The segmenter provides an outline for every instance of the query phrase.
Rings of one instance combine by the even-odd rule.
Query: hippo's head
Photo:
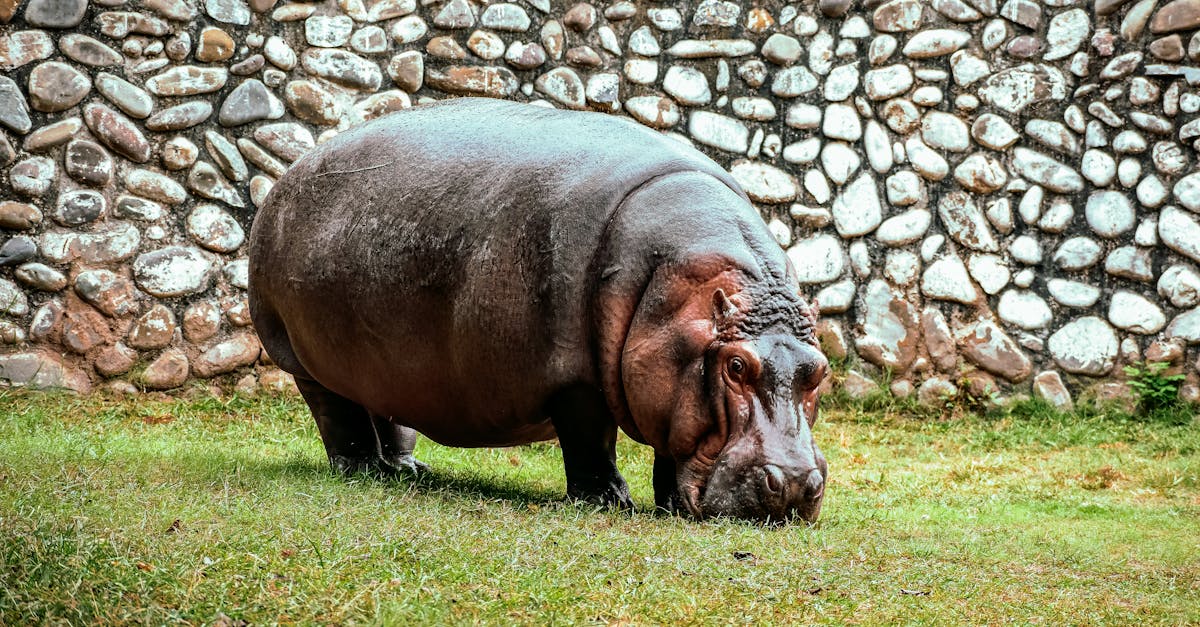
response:
[[[647,327],[656,316],[638,316],[622,362],[625,393],[636,430],[657,450],[656,489],[663,480],[657,476],[665,459],[673,460],[677,490],[674,502],[698,517],[727,516],[751,520],[780,521],[796,516],[812,523],[820,513],[828,467],[811,434],[818,410],[818,388],[829,367],[814,337],[815,314],[795,293],[781,294],[746,288],[717,280],[691,285],[654,330]]]

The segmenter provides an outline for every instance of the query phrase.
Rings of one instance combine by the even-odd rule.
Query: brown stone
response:
[[[128,372],[137,361],[138,352],[121,343],[116,343],[102,348],[95,353],[93,364],[97,372],[105,377],[112,377]]]
[[[1025,380],[1032,374],[1032,363],[1016,343],[993,321],[984,319],[958,333],[959,345],[962,353],[968,360],[983,369],[1015,383]]]
[[[846,15],[854,1],[852,0],[820,0],[818,4],[821,13],[827,17],[832,18],[837,18]]]
[[[107,270],[89,270],[80,273],[75,279],[74,286],[76,293],[84,300],[110,317],[119,317],[133,313],[137,308],[137,292],[132,282]]]
[[[152,389],[168,389],[178,387],[186,381],[189,371],[189,364],[187,356],[181,351],[173,348],[165,351],[149,365],[143,373],[141,379],[145,386]]]
[[[196,359],[193,369],[197,376],[207,378],[233,371],[240,367],[253,364],[258,358],[261,348],[257,339],[251,334],[242,334],[219,343],[206,350]]]
[[[928,307],[922,312],[921,324],[927,350],[931,361],[939,371],[949,373],[954,372],[957,367],[957,353],[954,340],[944,316],[938,308]]]
[[[294,394],[299,393],[292,375],[277,368],[266,368],[259,376],[259,382],[263,390],[273,393],[284,394]]]
[[[218,62],[227,60],[233,56],[236,46],[232,37],[223,29],[215,27],[206,27],[200,33],[196,54],[196,60],[203,62]]]
[[[862,332],[856,341],[855,350],[865,360],[882,368],[887,368],[897,372],[907,371],[916,356],[919,337],[918,314],[912,304],[906,300],[902,294],[891,289],[884,280],[877,279],[870,282],[864,291],[860,316]]]
[[[1154,40],[1150,45],[1149,49],[1152,55],[1162,60],[1172,62],[1180,61],[1184,58],[1185,50],[1181,36],[1177,33]]]
[[[1177,364],[1181,363],[1185,353],[1185,348],[1183,340],[1179,338],[1168,340],[1157,340],[1151,343],[1146,349],[1144,355],[1145,362],[1156,363],[1164,363]]]
[[[407,51],[394,56],[387,67],[387,73],[398,87],[410,93],[419,90],[423,83],[424,77],[424,69],[423,56],[417,51]]]
[[[818,322],[817,329],[817,337],[823,351],[828,358],[842,360],[848,356],[849,350],[841,324],[835,320],[823,319]]]
[[[59,146],[78,136],[83,127],[83,121],[78,117],[71,117],[36,129],[25,138],[22,147],[28,152],[42,152]]]
[[[163,348],[170,344],[174,336],[176,326],[173,311],[161,304],[156,304],[135,322],[128,336],[128,342],[130,346],[140,349],[158,349]]]
[[[88,376],[79,369],[69,367],[59,356],[47,351],[26,351],[28,352],[0,354],[0,380],[12,385],[41,389],[62,388],[85,394],[92,390]]]
[[[581,67],[598,67],[602,65],[603,61],[599,54],[589,46],[576,46],[567,50],[566,55],[566,63]]]
[[[426,74],[426,83],[431,87],[451,94],[490,96],[499,98],[509,96],[516,92],[520,82],[509,69],[497,67],[469,66],[449,66],[442,71],[428,70]]]
[[[0,23],[6,24],[10,22],[13,17],[16,13],[22,2],[22,0],[0,0]]]
[[[271,10],[277,4],[278,0],[249,0],[249,6],[254,12],[265,13]]]
[[[63,319],[62,336],[62,344],[69,350],[78,354],[84,354],[104,341],[110,332],[108,325],[101,314],[86,307],[80,307],[67,310]]]
[[[756,34],[765,32],[771,28],[775,23],[775,21],[769,10],[762,8],[753,8],[747,14],[746,25],[746,29]]]
[[[332,94],[315,82],[304,80],[297,80],[287,84],[284,91],[284,100],[289,111],[300,120],[319,125],[337,125],[343,113],[341,106]]]
[[[232,325],[241,327],[248,326],[252,324],[248,302],[245,298],[240,298],[227,303],[225,309],[225,315]]]
[[[1098,403],[1116,406],[1130,412],[1136,408],[1136,397],[1127,383],[1116,381],[1097,383],[1090,390],[1090,394]]]
[[[84,107],[84,119],[87,125],[102,143],[122,155],[138,163],[144,163],[149,160],[151,151],[150,144],[138,128],[125,116],[104,105],[91,104]]]
[[[42,222],[42,212],[36,207],[29,204],[13,201],[2,201],[0,205],[0,228],[15,230],[30,230]]]
[[[108,184],[111,179],[113,168],[113,160],[99,144],[85,139],[76,139],[69,144],[65,152],[64,161],[64,168],[68,175],[81,182],[96,186],[103,186]]]
[[[1095,0],[1094,10],[1097,15],[1108,15],[1115,12],[1124,4],[1130,0]]]
[[[1200,0],[1174,0],[1157,11],[1151,20],[1150,29],[1152,33],[1166,33],[1192,29],[1200,25]]]
[[[578,32],[584,32],[590,29],[594,24],[596,20],[597,14],[595,7],[588,3],[578,3],[570,8],[563,16],[562,23],[569,28]]]
[[[194,343],[202,342],[216,335],[220,327],[221,313],[219,309],[213,302],[202,301],[191,305],[185,310],[183,317],[183,330],[185,338]]]
[[[431,56],[443,59],[454,60],[464,60],[468,55],[467,51],[451,36],[439,36],[431,39],[426,46],[426,52]]]
[[[66,110],[78,104],[91,91],[92,84],[87,75],[65,63],[51,61],[35,66],[28,77],[28,88],[29,98],[33,109],[43,112],[57,112]]]
[[[1073,400],[1059,373],[1055,371],[1042,371],[1034,379],[1032,388],[1034,395],[1045,400],[1055,407],[1063,411],[1070,411],[1073,407]]]

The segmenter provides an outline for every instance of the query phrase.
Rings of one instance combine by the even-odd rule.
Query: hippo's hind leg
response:
[[[414,430],[394,423],[386,417],[370,414],[377,435],[382,462],[396,471],[417,473],[427,470],[428,466],[415,458],[413,454],[418,433]]]
[[[557,433],[563,455],[567,484],[567,497],[608,506],[633,508],[628,488],[616,465],[616,452],[617,426],[600,390],[587,386],[573,386],[560,391],[551,397],[548,407],[549,414]]]
[[[315,419],[331,465],[335,470],[348,474],[371,472],[393,474],[407,467],[415,468],[417,463],[411,459],[412,446],[415,442],[415,433],[407,434],[388,422],[388,430],[377,433],[376,419],[362,406],[331,391],[315,381],[297,377],[296,383]],[[402,461],[406,454],[410,464],[393,464],[392,461]]]

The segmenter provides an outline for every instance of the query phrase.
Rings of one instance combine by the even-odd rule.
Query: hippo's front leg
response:
[[[632,509],[633,505],[627,485],[616,466],[616,453],[617,425],[606,404],[603,394],[597,389],[587,386],[574,386],[556,393],[549,402],[548,409],[562,449],[567,483],[567,497],[601,505]]]
[[[653,484],[656,508],[669,513],[680,513],[686,511],[679,499],[676,461],[668,456],[656,454],[653,470]]]

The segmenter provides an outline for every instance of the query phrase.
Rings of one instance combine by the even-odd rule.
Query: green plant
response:
[[[1182,374],[1165,374],[1170,364],[1160,362],[1136,364],[1124,367],[1124,372],[1129,378],[1129,384],[1138,397],[1138,408],[1141,413],[1148,414],[1171,408],[1179,402],[1179,387],[1186,377]]]

